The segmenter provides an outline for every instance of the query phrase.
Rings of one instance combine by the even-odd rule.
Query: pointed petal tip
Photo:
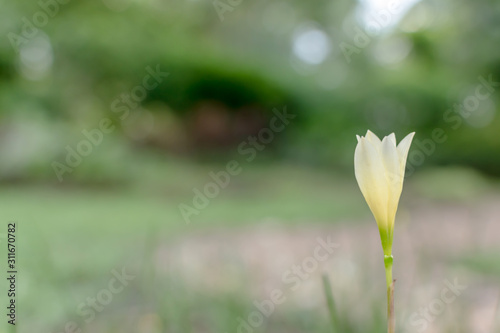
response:
[[[412,140],[416,133],[417,132],[412,132],[408,134],[405,138],[405,139],[408,138],[410,139],[408,140]]]
[[[402,139],[400,143],[398,144],[397,149],[400,160],[402,171],[405,167],[408,154],[415,132],[412,132]]]
[[[381,141],[379,137],[369,130],[367,130],[366,136],[365,136],[367,140],[371,143],[378,149],[380,148]]]

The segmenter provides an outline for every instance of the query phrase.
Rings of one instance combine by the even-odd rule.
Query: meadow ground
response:
[[[0,205],[5,221],[17,221],[19,275],[18,318],[17,332],[118,332],[332,332],[320,276],[325,272],[330,278],[342,332],[384,332],[385,297],[382,255],[377,229],[352,175],[340,175],[328,171],[288,165],[255,165],[244,170],[187,225],[178,210],[179,202],[190,203],[193,188],[201,188],[208,180],[208,172],[219,170],[213,165],[146,163],[128,175],[127,185],[101,184],[93,187],[8,184],[0,189]],[[394,241],[397,319],[400,332],[493,332],[500,329],[498,306],[500,295],[500,205],[500,185],[467,169],[444,168],[424,170],[408,178],[400,205]],[[109,284],[124,269],[130,278],[117,287]],[[330,249],[316,249],[327,241],[336,244]],[[279,301],[270,305],[273,298]]]

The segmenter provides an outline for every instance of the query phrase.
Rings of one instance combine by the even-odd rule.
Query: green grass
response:
[[[147,162],[134,165],[137,173],[131,174],[126,183],[92,186],[42,184],[6,185],[0,188],[0,207],[4,221],[14,221],[18,224],[19,301],[22,306],[19,310],[25,319],[19,327],[19,332],[30,331],[30,325],[36,325],[40,331],[54,332],[62,329],[68,320],[82,321],[76,313],[77,306],[105,286],[113,268],[118,269],[125,265],[131,270],[140,273],[140,280],[116,298],[103,318],[114,318],[136,304],[146,304],[136,311],[144,314],[157,313],[162,327],[170,327],[169,332],[231,331],[238,316],[246,316],[251,303],[243,297],[232,295],[205,295],[184,290],[181,281],[157,281],[147,272],[152,263],[155,249],[161,244],[182,234],[202,229],[238,227],[272,219],[272,223],[291,224],[317,222],[334,223],[342,218],[358,214],[356,207],[360,196],[350,184],[331,174],[313,172],[299,167],[254,165],[246,168],[242,174],[232,177],[230,185],[188,224],[184,222],[178,208],[179,203],[191,203],[194,187],[201,188],[210,180],[208,172],[221,170],[225,165],[195,165],[188,163],[153,163]],[[117,318],[117,322],[103,323],[102,318],[87,326],[90,332],[122,332],[127,331]],[[310,320],[297,322],[298,327],[311,328],[317,324]]]

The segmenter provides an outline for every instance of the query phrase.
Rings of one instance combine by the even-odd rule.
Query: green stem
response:
[[[330,281],[327,275],[327,274],[324,273],[322,277],[323,285],[329,312],[330,314],[332,327],[332,331],[333,333],[338,332],[342,332],[339,317],[337,313],[334,300],[331,286]]]
[[[384,260],[386,276],[387,292],[387,315],[388,329],[388,333],[395,333],[395,325],[394,304],[394,285],[395,279],[394,281],[392,277],[393,255],[385,255]]]

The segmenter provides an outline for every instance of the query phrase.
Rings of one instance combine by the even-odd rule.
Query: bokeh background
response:
[[[191,0],[1,1],[0,40],[0,240],[4,252],[8,222],[17,222],[18,266],[18,325],[11,327],[2,314],[2,332],[369,332],[385,332],[385,279],[378,231],[354,179],[353,166],[355,135],[370,129],[381,137],[395,131],[398,141],[410,132],[417,132],[410,152],[406,182],[398,213],[394,244],[398,332],[499,332],[500,266],[500,83],[500,3],[492,0],[465,1],[401,0],[284,1]],[[257,304],[270,300],[273,290],[282,290],[284,300],[268,315],[259,314]],[[319,237],[338,245],[325,261],[313,260]],[[109,282],[124,268],[133,277],[119,293],[109,293]],[[240,170],[221,188],[214,185],[213,174],[223,174],[233,160]],[[321,282],[323,272],[330,282],[336,310],[332,321]],[[444,302],[442,292],[458,281],[462,287],[451,302]],[[270,133],[268,129],[284,111],[291,115],[286,125]],[[292,266],[305,264],[308,272],[290,284]],[[6,279],[1,278],[2,303],[7,289]],[[0,267],[5,268],[7,256],[3,254]]]

